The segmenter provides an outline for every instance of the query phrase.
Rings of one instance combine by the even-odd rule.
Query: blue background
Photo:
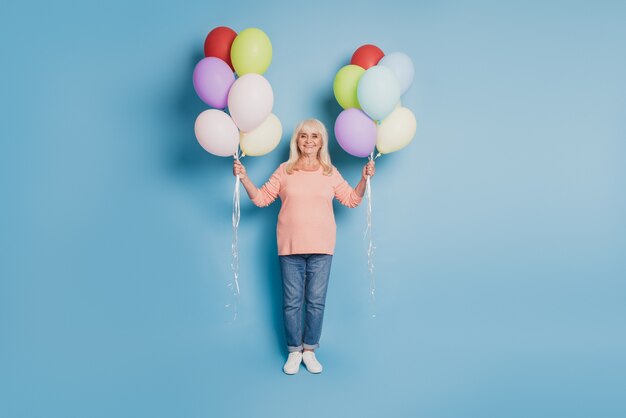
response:
[[[626,7],[623,2],[541,1],[338,2],[163,2],[155,1],[57,2],[3,0],[0,18],[2,69],[0,272],[0,417],[324,417],[626,417],[626,195]],[[334,74],[361,44],[374,43],[387,52],[404,51],[416,62],[415,83],[402,100],[418,117],[418,135],[407,149],[379,159],[373,185],[373,202],[377,303],[371,306],[363,234],[366,210],[337,207],[338,238],[319,357],[326,368],[323,374],[286,376],[280,371],[285,357],[274,230],[279,204],[259,210],[243,195],[240,233],[241,297],[238,320],[231,324],[228,310],[230,266],[232,162],[205,153],[192,134],[195,117],[206,107],[194,93],[190,77],[208,31],[219,25],[263,28],[274,45],[273,61],[266,75],[275,90],[275,109],[285,128],[283,142],[271,155],[243,160],[259,186],[287,156],[289,134],[299,120],[320,117],[331,130],[339,109],[331,93]],[[364,162],[342,152],[331,137],[333,162],[354,186]]]

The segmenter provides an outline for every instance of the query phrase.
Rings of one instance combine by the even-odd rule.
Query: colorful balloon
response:
[[[398,107],[386,118],[382,121],[378,127],[376,146],[378,150],[381,154],[386,154],[400,150],[409,144],[415,136],[416,128],[416,120],[414,115],[408,108],[402,107]]]
[[[194,88],[199,97],[207,104],[212,107],[219,109],[223,109],[227,106],[228,94],[231,87],[235,81],[235,77],[230,67],[225,62],[218,58],[214,57],[208,57],[201,60],[194,69],[193,76],[193,80]]]
[[[384,53],[381,49],[374,45],[370,44],[367,44],[360,47],[356,50],[352,56],[351,60],[351,64],[360,66],[366,70],[378,64],[378,63],[384,55]]]
[[[234,70],[231,59],[231,47],[233,42],[237,35],[235,31],[230,28],[222,26],[223,27],[218,27],[212,30],[207,36],[204,43],[204,51],[205,57],[216,57],[228,64],[232,71]]]
[[[272,58],[272,46],[268,37],[262,30],[255,28],[248,28],[243,31],[237,36],[233,42],[231,50],[231,57],[234,68],[238,75],[242,76],[249,73],[263,74],[270,65]]]
[[[194,129],[196,137],[201,146],[208,152],[218,156],[232,156],[237,153],[239,142],[239,132],[236,126],[230,117],[225,112],[214,109],[210,109],[202,112],[196,119]]]
[[[378,64],[378,65],[390,68],[398,80],[400,85],[401,94],[404,94],[412,84],[414,77],[414,66],[410,57],[402,52],[394,52],[383,57]]]
[[[248,132],[256,128],[268,117],[272,110],[274,97],[272,88],[269,82],[261,75],[254,73],[250,73],[242,76],[234,82],[230,90],[228,97],[228,106],[231,117],[237,126],[241,131]]]
[[[350,108],[361,108],[358,101],[357,90],[358,82],[365,71],[362,67],[355,65],[348,65],[341,68],[336,74],[333,85],[333,89],[335,97],[340,106],[345,109]]]
[[[357,92],[359,104],[365,113],[375,120],[379,121],[387,117],[396,106],[400,98],[400,85],[392,70],[386,67],[377,65],[368,69],[363,75],[359,81]]]
[[[376,125],[363,111],[353,108],[344,110],[340,113],[336,120],[334,128],[335,135],[340,146],[347,152],[352,155],[359,157],[367,157],[372,153],[376,144],[376,140],[377,130]]]
[[[241,151],[249,156],[259,156],[264,155],[274,150],[281,140],[282,134],[282,125],[277,116],[271,113],[261,125],[249,132],[241,132],[239,138]]]

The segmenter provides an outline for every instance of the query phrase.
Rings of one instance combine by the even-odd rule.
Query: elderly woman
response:
[[[291,140],[289,160],[281,164],[268,181],[259,189],[253,183],[246,174],[246,170],[239,160],[234,161],[233,174],[239,176],[251,200],[259,207],[269,206],[279,195],[282,202],[277,225],[278,254],[281,266],[283,290],[283,317],[289,355],[283,369],[286,374],[296,374],[302,361],[307,369],[310,373],[320,373],[323,367],[315,357],[314,350],[319,347],[327,289],[336,239],[336,229],[332,201],[336,197],[343,205],[353,208],[360,204],[366,187],[366,178],[375,174],[374,162],[367,163],[363,169],[361,179],[354,190],[332,164],[328,150],[328,134],[323,124],[314,118],[301,122],[295,129]],[[304,301],[307,305],[302,326],[302,311]]]

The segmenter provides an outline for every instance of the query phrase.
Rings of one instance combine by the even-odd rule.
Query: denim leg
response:
[[[281,266],[283,290],[283,315],[287,346],[289,352],[302,351],[302,337],[303,333],[302,326],[302,313],[306,268],[306,258],[302,255],[288,255],[284,256],[279,256]]]
[[[331,267],[332,255],[324,254],[312,254],[307,258],[306,271],[305,294],[306,303],[305,324],[303,343],[304,348],[311,349],[315,349],[319,347],[319,342],[321,334],[325,305],[327,291]]]

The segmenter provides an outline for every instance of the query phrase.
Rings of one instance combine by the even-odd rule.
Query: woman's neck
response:
[[[309,156],[301,155],[296,165],[297,169],[308,171],[313,171],[318,170],[321,164],[319,160],[314,156]]]
[[[315,156],[311,156],[301,155],[299,159],[299,164],[306,167],[315,167],[319,165],[320,163],[317,157]]]

